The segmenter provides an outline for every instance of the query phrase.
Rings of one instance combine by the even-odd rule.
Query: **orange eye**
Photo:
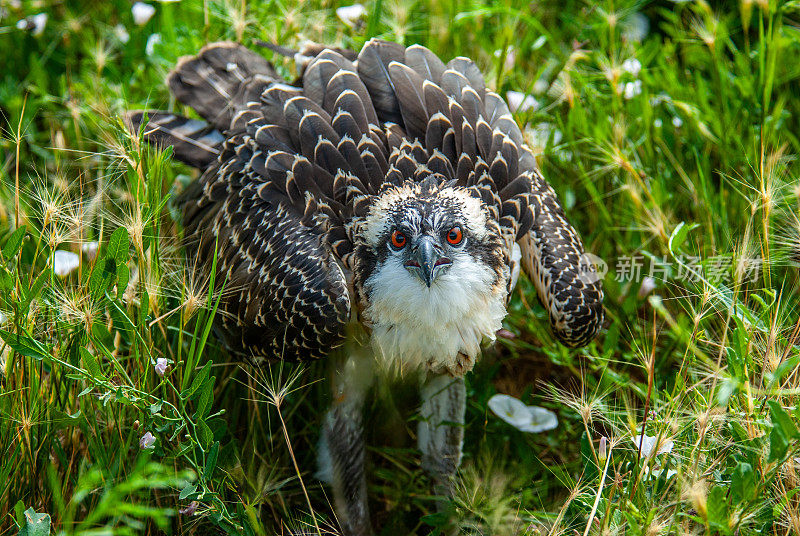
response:
[[[449,230],[447,236],[447,240],[450,244],[454,245],[458,245],[462,241],[463,237],[462,231],[460,227],[456,226]]]
[[[398,249],[403,248],[406,244],[406,236],[401,232],[397,230],[394,230],[391,236],[391,242],[394,247]]]

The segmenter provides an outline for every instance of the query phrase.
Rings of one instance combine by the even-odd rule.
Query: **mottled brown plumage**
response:
[[[204,121],[188,119],[168,112],[133,112],[126,117],[131,129],[153,144],[174,147],[175,157],[203,171],[180,197],[188,253],[200,275],[208,275],[216,255],[218,278],[227,282],[218,322],[230,346],[255,358],[298,359],[328,357],[334,358],[333,403],[325,419],[319,452],[321,478],[333,483],[338,519],[346,535],[371,535],[364,477],[361,408],[372,379],[372,362],[382,359],[422,372],[422,402],[418,434],[423,463],[443,494],[452,489],[450,478],[460,462],[465,405],[464,374],[471,370],[483,341],[495,339],[521,265],[535,284],[557,339],[569,346],[585,345],[595,336],[602,322],[602,289],[592,266],[584,262],[582,241],[567,221],[552,188],[544,180],[504,100],[486,87],[482,74],[471,60],[457,57],[446,64],[425,47],[370,40],[359,53],[310,45],[297,53],[277,45],[268,48],[297,58],[302,74],[291,86],[281,79],[263,58],[235,43],[216,43],[181,61],[167,80],[177,100],[194,108]]]
[[[549,313],[554,333],[565,345],[576,346],[588,343],[600,327],[602,295],[599,283],[580,277],[581,240],[567,221],[551,187],[543,179],[504,100],[486,88],[481,73],[469,59],[459,57],[446,64],[426,48],[372,40],[352,61],[338,52],[316,46],[297,87],[285,84],[264,58],[234,43],[211,44],[194,57],[182,59],[167,81],[176,99],[193,107],[208,123],[161,112],[147,112],[146,140],[173,147],[177,158],[205,170],[202,177],[182,196],[186,237],[197,250],[201,266],[209,266],[214,246],[218,247],[219,271],[228,278],[222,323],[232,345],[252,355],[274,358],[321,358],[345,339],[345,327],[353,312],[347,277],[355,270],[353,226],[385,184],[397,185],[435,173],[476,194],[499,223],[508,265],[515,240],[522,248],[522,262]],[[145,117],[141,111],[128,115],[132,128],[137,129]]]

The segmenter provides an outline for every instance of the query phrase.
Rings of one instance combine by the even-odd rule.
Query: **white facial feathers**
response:
[[[506,313],[505,304],[509,271],[503,259],[497,226],[480,200],[464,188],[408,182],[380,193],[359,225],[363,259],[371,258],[361,278],[362,318],[372,331],[372,344],[379,358],[402,367],[424,367],[435,371],[461,375],[471,369],[479,353],[482,340],[493,340]],[[408,243],[413,243],[421,233],[433,236],[440,253],[450,264],[426,284],[410,266],[418,266],[403,246],[390,245],[386,242],[399,225],[409,232]],[[448,230],[463,228],[465,239],[463,245],[448,246],[444,238]]]
[[[372,341],[379,358],[398,363],[402,366],[423,367],[439,371],[445,370],[460,375],[471,369],[479,352],[482,340],[493,340],[506,314],[504,294],[505,284],[495,285],[496,275],[492,269],[473,258],[465,252],[460,252],[452,257],[453,263],[449,270],[436,279],[429,289],[407,270],[396,256],[389,256],[366,282],[365,289],[369,297],[369,302],[363,313],[365,319],[372,328]]]
[[[379,247],[384,236],[390,231],[392,224],[391,215],[403,209],[404,205],[421,197],[423,183],[416,183],[408,182],[400,186],[395,187],[381,194],[372,206],[363,222],[363,238],[368,246],[374,248]],[[465,226],[479,240],[484,239],[489,232],[487,225],[487,212],[482,208],[480,200],[470,195],[464,188],[443,187],[435,193],[437,200],[443,204],[451,204],[456,207],[463,216]],[[405,215],[409,218],[422,217],[412,210]]]

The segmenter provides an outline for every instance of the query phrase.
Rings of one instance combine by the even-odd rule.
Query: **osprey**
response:
[[[204,120],[189,119],[169,112],[143,111],[128,113],[127,126],[153,144],[173,147],[176,158],[203,171],[180,197],[188,253],[196,255],[195,270],[208,276],[216,256],[216,273],[227,281],[218,322],[228,344],[251,357],[273,360],[329,358],[334,361],[333,402],[325,418],[319,452],[321,477],[333,485],[338,520],[347,535],[371,534],[363,466],[362,405],[378,361],[421,372],[422,417],[417,434],[423,462],[440,493],[449,494],[452,475],[460,463],[465,405],[464,375],[472,369],[483,342],[495,340],[521,265],[535,285],[556,337],[571,348],[589,343],[602,323],[602,288],[592,265],[584,261],[581,239],[567,221],[552,188],[545,181],[504,100],[486,86],[482,74],[471,60],[459,56],[446,64],[426,48],[371,39],[359,53],[313,45],[296,55],[302,70],[295,84],[287,84],[263,57],[233,42],[206,45],[196,56],[181,59],[167,80],[175,99],[193,108]]]

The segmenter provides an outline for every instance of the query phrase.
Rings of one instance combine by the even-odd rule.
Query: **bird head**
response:
[[[396,283],[409,285],[420,292],[434,291],[454,278],[465,277],[474,272],[491,274],[489,284],[496,284],[503,276],[504,266],[499,228],[479,197],[467,188],[458,187],[440,175],[434,174],[422,182],[409,181],[399,186],[387,187],[376,196],[360,228],[358,256],[365,271],[363,281],[380,279],[383,271],[388,269],[400,280]]]
[[[376,195],[358,228],[356,241],[354,282],[360,298],[364,318],[374,333],[388,333],[380,346],[392,353],[401,353],[404,360],[454,359],[459,353],[473,357],[478,353],[481,340],[493,336],[505,314],[505,297],[508,272],[498,225],[479,197],[471,189],[458,186],[439,175],[433,174],[425,180],[388,186]]]

